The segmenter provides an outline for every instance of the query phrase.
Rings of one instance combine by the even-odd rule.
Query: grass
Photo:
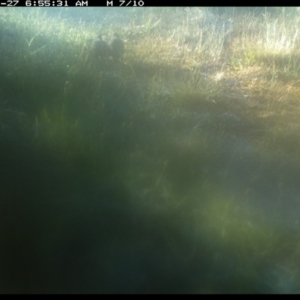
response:
[[[0,114],[1,136],[12,144],[25,143],[37,156],[50,157],[54,166],[70,174],[66,189],[71,193],[73,187],[70,183],[77,173],[85,182],[121,182],[132,196],[129,201],[137,211],[147,211],[149,223],[158,222],[170,251],[179,255],[191,269],[198,256],[216,266],[223,264],[217,257],[224,255],[234,257],[236,268],[226,267],[232,278],[240,279],[240,288],[232,286],[230,281],[227,289],[214,278],[209,270],[203,271],[202,284],[195,283],[189,292],[273,292],[268,287],[276,282],[258,284],[259,279],[270,264],[289,265],[290,260],[299,260],[298,234],[288,234],[300,226],[286,228],[278,223],[269,222],[269,216],[263,208],[254,206],[259,180],[265,180],[259,172],[264,172],[268,188],[282,191],[282,198],[273,201],[272,206],[284,207],[286,189],[295,188],[293,183],[299,174],[298,138],[299,118],[299,11],[285,8],[261,13],[256,11],[232,9],[217,12],[212,8],[152,8],[139,10],[127,9],[121,19],[117,9],[108,14],[102,9],[84,11],[90,21],[83,16],[78,27],[71,22],[74,12],[71,8],[59,10],[59,16],[42,9],[25,10],[19,8],[0,11],[1,68],[0,81]],[[111,60],[94,62],[89,54],[89,44],[100,31],[106,41],[117,30],[127,46],[123,61],[118,63]],[[250,148],[235,148],[230,144],[247,141]],[[255,158],[252,165],[259,168],[243,167],[242,161],[252,162],[252,154]],[[191,236],[191,251],[185,250],[183,244]],[[240,172],[234,173],[234,161],[241,162]],[[275,218],[280,218],[280,209],[271,208]],[[299,285],[288,288],[288,292],[299,291]],[[244,182],[239,186],[239,177],[244,177]],[[294,271],[294,278],[299,279],[299,272]],[[119,22],[110,22],[117,17]]]

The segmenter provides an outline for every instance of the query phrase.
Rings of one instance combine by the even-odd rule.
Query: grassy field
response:
[[[1,156],[0,215],[0,265],[0,292],[6,293],[300,293],[299,198],[300,159],[298,153],[300,145],[300,76],[299,35],[300,11],[296,8],[253,9],[247,8],[130,8],[0,9],[0,152]],[[90,50],[92,42],[99,32],[107,42],[116,31],[125,42],[126,51],[121,61],[93,58]]]

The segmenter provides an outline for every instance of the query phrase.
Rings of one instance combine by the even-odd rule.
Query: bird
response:
[[[112,52],[110,48],[107,43],[103,40],[101,35],[99,34],[95,40],[93,42],[91,46],[91,56],[96,59],[100,59],[103,60],[107,59],[112,56]]]
[[[124,54],[125,50],[125,48],[123,40],[122,41],[117,33],[114,33],[113,36],[112,40],[110,41],[109,46],[111,50],[111,55],[114,61],[115,60],[121,60]]]

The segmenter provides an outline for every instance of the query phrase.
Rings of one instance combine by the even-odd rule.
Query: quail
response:
[[[122,59],[125,50],[124,43],[123,41],[122,41],[117,33],[114,33],[113,37],[109,44],[110,50],[111,48],[111,55],[114,60],[118,60]]]
[[[101,35],[98,35],[96,39],[93,42],[91,48],[91,54],[93,58],[98,59],[105,59],[109,58],[112,54],[111,55],[111,50],[110,48],[104,40],[103,40]]]

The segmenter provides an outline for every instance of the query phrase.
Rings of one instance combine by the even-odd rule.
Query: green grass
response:
[[[232,197],[226,190],[227,181],[222,152],[228,139],[246,139],[255,145],[255,156],[260,157],[267,155],[276,165],[278,156],[290,157],[297,167],[300,163],[298,152],[299,146],[300,107],[299,102],[299,11],[278,10],[278,18],[269,13],[259,14],[246,11],[240,15],[230,11],[215,15],[212,8],[189,8],[139,9],[139,17],[135,16],[136,9],[124,9],[124,24],[110,21],[104,9],[85,12],[96,17],[91,23],[82,22],[77,26],[67,20],[73,9],[60,10],[59,16],[52,17],[42,9],[2,9],[0,13],[1,66],[0,83],[0,123],[2,130],[9,130],[19,139],[26,139],[38,153],[51,153],[62,168],[78,171],[90,178],[113,180],[117,178],[136,196],[133,205],[145,207],[154,214],[158,207],[167,211],[165,226],[167,233],[171,223],[175,228],[187,225],[188,230],[216,241],[217,247],[235,255],[239,261],[254,262],[247,267],[252,281],[259,271],[260,263],[285,257],[284,251],[279,249],[282,243],[288,244],[295,260],[299,258],[296,236],[285,236],[281,228],[274,227],[264,220],[264,213],[255,211],[250,205],[242,204],[238,196]],[[117,64],[111,60],[94,62],[89,55],[89,44],[100,31],[106,40],[117,30],[127,46],[123,62]],[[217,292],[217,287],[209,283],[207,290],[199,288],[199,292]],[[96,22],[97,17],[108,18],[102,25]],[[245,203],[251,203],[251,196],[247,195]],[[247,286],[238,292],[252,291]]]

